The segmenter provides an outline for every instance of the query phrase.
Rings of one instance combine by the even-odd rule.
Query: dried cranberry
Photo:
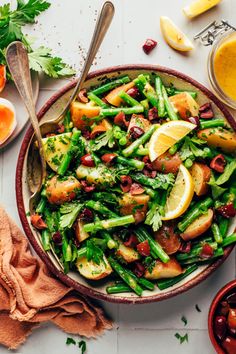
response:
[[[87,140],[89,140],[91,137],[90,131],[88,129],[84,128],[83,128],[81,132],[82,136]]]
[[[38,214],[33,214],[30,216],[31,224],[37,229],[42,230],[47,228],[47,224],[43,221],[42,217]]]
[[[131,88],[126,92],[126,93],[133,98],[136,98],[140,95],[139,92],[138,88],[135,86]]]
[[[88,208],[84,208],[82,212],[80,213],[79,218],[84,221],[89,222],[93,221],[94,217],[93,212],[89,209]]]
[[[206,111],[210,109],[212,109],[211,103],[209,102],[207,103],[206,103],[201,106],[200,105],[199,112],[201,113]]]
[[[60,232],[59,231],[55,232],[52,236],[52,239],[55,244],[60,245],[62,244],[62,236]]]
[[[217,316],[214,320],[214,330],[215,334],[220,341],[222,341],[224,338],[226,334],[227,326],[227,322],[225,317],[223,316]]]
[[[128,239],[124,242],[124,245],[127,247],[132,247],[132,248],[136,247],[139,242],[135,234],[131,234]]]
[[[226,218],[230,218],[236,216],[236,209],[234,207],[233,203],[229,203],[231,204],[227,204],[220,207],[216,209],[222,216]]]
[[[147,39],[143,45],[142,47],[144,52],[148,55],[152,50],[156,47],[157,43],[155,40],[151,39]]]
[[[95,163],[91,154],[87,154],[83,156],[80,159],[82,165],[89,167],[95,167]]]
[[[95,190],[95,186],[93,185],[88,185],[86,181],[84,180],[80,181],[80,182],[83,190],[87,193],[91,192]]]
[[[64,124],[58,124],[58,127],[57,132],[60,134],[64,133],[65,129],[65,128]]]
[[[126,175],[122,175],[120,178],[121,182],[120,186],[123,192],[125,193],[129,192],[130,189],[132,184],[132,179],[131,177]]]
[[[88,101],[87,92],[87,90],[86,89],[82,89],[78,94],[78,96],[77,96],[80,102],[84,103],[88,103],[89,99]]]
[[[134,267],[133,271],[137,277],[142,277],[145,271],[145,268],[142,263],[137,261],[137,262],[134,263]]]
[[[126,121],[126,118],[124,112],[121,112],[117,114],[114,119],[114,124],[119,125],[117,126],[122,126],[126,127],[130,124]]]
[[[156,107],[154,107],[148,110],[148,118],[151,122],[152,121],[158,118],[158,111]]]
[[[210,119],[214,117],[214,114],[212,110],[207,110],[207,111],[200,113],[200,118],[206,119]]]
[[[145,257],[150,255],[150,246],[148,240],[146,240],[142,242],[137,245],[137,250],[141,256],[145,256]]]
[[[131,188],[130,186],[130,191],[131,195],[138,195],[144,193],[145,190],[143,189],[145,188],[141,187],[143,186],[137,183],[132,183]]]
[[[136,139],[140,137],[144,134],[144,130],[141,128],[137,126],[132,126],[129,132],[130,132],[131,137],[134,139]]]
[[[105,153],[107,154],[102,155],[101,159],[104,163],[110,165],[113,161],[114,163],[114,161],[117,156],[116,154],[112,153]]]
[[[189,118],[185,119],[191,123],[196,125],[196,126],[195,130],[196,129],[200,127],[200,121],[198,116],[193,116],[195,117],[187,117]]]
[[[179,249],[180,252],[185,253],[189,253],[191,250],[191,241],[187,241],[189,242],[182,243]]]
[[[225,164],[226,166],[226,161],[223,155],[221,154],[218,155],[212,159],[211,164],[210,162],[210,167],[216,171],[220,173],[224,172]]]
[[[213,248],[207,243],[205,243],[202,247],[202,249],[200,255],[201,258],[209,258],[213,256],[214,252]]]

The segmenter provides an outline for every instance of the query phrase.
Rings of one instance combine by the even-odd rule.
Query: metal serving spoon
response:
[[[34,212],[36,204],[39,198],[41,189],[46,177],[46,162],[43,148],[42,135],[55,131],[58,127],[58,123],[62,121],[70,107],[71,103],[76,99],[78,93],[81,89],[97,52],[103,40],[112,20],[115,11],[114,6],[110,1],[106,1],[103,5],[97,21],[87,56],[82,71],[72,94],[61,114],[53,119],[46,122],[39,127],[39,125],[33,101],[33,96],[27,51],[26,50],[21,42],[14,42],[9,45],[6,52],[6,58],[9,70],[16,86],[26,106],[34,131],[35,135],[33,136],[29,145],[27,164],[27,179],[30,191],[33,193],[30,198],[29,203],[29,209],[30,213]],[[61,267],[61,264],[55,254],[54,255]],[[35,137],[38,143],[37,147],[35,143]]]

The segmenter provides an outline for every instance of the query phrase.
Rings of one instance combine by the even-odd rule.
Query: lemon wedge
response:
[[[175,183],[167,199],[165,207],[165,214],[162,218],[162,220],[169,220],[177,218],[185,212],[189,206],[193,197],[194,191],[194,185],[193,180],[188,170],[185,166],[181,164],[176,178]]]
[[[160,19],[160,25],[163,36],[166,42],[173,48],[179,51],[185,52],[187,51],[191,51],[194,47],[192,43],[184,33],[174,24],[172,20],[165,16],[161,16]]]
[[[183,8],[183,11],[186,16],[190,19],[191,19],[203,13],[220,3],[223,0],[197,0]]]
[[[172,121],[165,123],[158,128],[153,134],[150,140],[149,145],[149,156],[152,163],[154,160],[165,152],[178,141],[184,137],[197,126],[187,121],[179,120],[175,120],[177,121]]]

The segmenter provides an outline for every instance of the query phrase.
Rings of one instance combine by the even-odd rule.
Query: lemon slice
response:
[[[183,9],[184,14],[190,19],[191,19],[205,12],[215,6],[223,0],[197,0],[185,7]]]
[[[179,120],[175,120],[177,121],[172,121],[165,123],[158,128],[153,134],[150,140],[149,145],[149,156],[152,163],[154,160],[165,152],[178,141],[184,137],[197,126],[187,121]]]
[[[160,25],[163,36],[166,42],[173,48],[179,51],[183,51],[183,52],[192,50],[194,47],[192,43],[188,38],[169,18],[165,16],[161,16],[160,19]]]
[[[162,220],[169,220],[177,218],[185,212],[190,204],[193,197],[194,191],[194,184],[191,176],[188,170],[185,166],[181,164],[176,178],[175,183],[167,199],[165,207],[165,214],[162,218]]]

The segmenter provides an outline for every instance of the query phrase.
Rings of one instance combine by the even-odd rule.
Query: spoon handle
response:
[[[42,165],[42,175],[41,177],[43,181],[46,173],[46,163],[44,155],[43,145],[42,138],[37,117],[35,110],[35,104],[34,104],[32,87],[28,56],[27,52],[24,46],[21,42],[15,41],[10,44],[7,48],[6,54],[6,58],[9,70],[20,95],[24,103],[29,114],[29,117],[35,133],[38,142],[39,150],[40,157]]]
[[[106,34],[111,22],[115,12],[115,9],[113,3],[107,0],[103,5],[98,18],[96,24],[90,45],[85,62],[77,83],[71,96],[63,111],[60,115],[55,122],[60,122],[64,117],[66,113],[69,109],[72,102],[76,99],[77,95],[82,88],[82,86],[87,76],[94,59]]]

